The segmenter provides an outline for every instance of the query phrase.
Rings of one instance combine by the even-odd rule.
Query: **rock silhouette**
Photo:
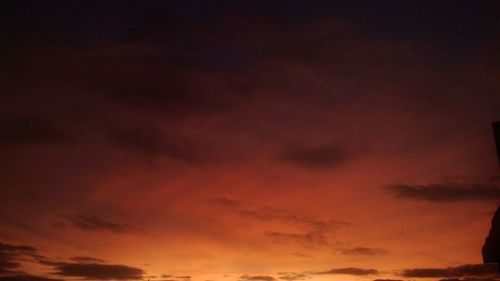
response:
[[[488,236],[485,241],[482,250],[483,259],[484,263],[495,263],[500,264],[500,206],[499,206],[492,220],[491,229]],[[500,266],[499,269],[500,272]]]
[[[492,124],[495,139],[496,143],[497,153],[499,164],[500,166],[500,121],[497,121]]]
[[[488,236],[486,239],[482,249],[483,261],[485,263],[497,263],[498,267],[498,271],[500,274],[500,206],[499,206],[492,220],[491,228]],[[498,160],[500,165],[500,121],[497,121],[492,124],[495,140],[497,151]]]

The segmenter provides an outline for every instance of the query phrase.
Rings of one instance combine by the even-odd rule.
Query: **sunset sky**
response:
[[[113,280],[189,281],[424,281],[428,280],[469,281],[500,280],[491,265],[482,266],[481,248],[489,230],[492,216],[500,202],[500,172],[490,123],[500,119],[500,81],[498,48],[499,4],[495,1],[8,1],[0,2],[0,281]]]

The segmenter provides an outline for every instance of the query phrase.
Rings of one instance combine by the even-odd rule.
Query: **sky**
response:
[[[120,280],[191,281],[498,281],[494,266],[482,264],[481,248],[490,228],[491,219],[500,201],[500,172],[490,123],[500,120],[498,36],[499,6],[495,1],[6,1],[0,3],[0,281]]]

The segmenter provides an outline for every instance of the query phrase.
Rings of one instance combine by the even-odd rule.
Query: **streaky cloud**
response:
[[[497,184],[491,183],[471,183],[473,184],[463,183],[452,182],[448,183],[437,183],[425,185],[393,184],[385,186],[386,189],[398,198],[436,202],[446,202],[469,201],[494,201],[500,199],[500,188]]]
[[[472,277],[495,276],[497,273],[497,268],[496,264],[464,264],[466,265],[455,266],[457,267],[435,268],[417,268],[407,269],[403,270],[401,275],[405,277],[412,278],[439,278]]]
[[[348,267],[344,268],[337,268],[325,271],[317,272],[315,272],[315,274],[324,275],[338,275],[336,274],[347,275],[362,276],[371,275],[375,275],[379,273],[379,271],[375,269],[368,269],[352,267]]]

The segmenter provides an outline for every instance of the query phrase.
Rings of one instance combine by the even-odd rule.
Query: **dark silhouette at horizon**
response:
[[[492,124],[495,140],[497,152],[497,156],[499,164],[500,167],[500,121],[497,121]]]
[[[500,206],[499,206],[492,220],[491,227],[488,237],[486,239],[482,249],[483,261],[485,263],[497,263],[498,267],[498,271],[500,272]]]
[[[492,220],[491,227],[489,234],[486,239],[482,249],[483,263],[497,263],[497,269],[500,274],[500,206],[499,206]],[[498,160],[500,165],[500,121],[492,123],[497,151]]]

